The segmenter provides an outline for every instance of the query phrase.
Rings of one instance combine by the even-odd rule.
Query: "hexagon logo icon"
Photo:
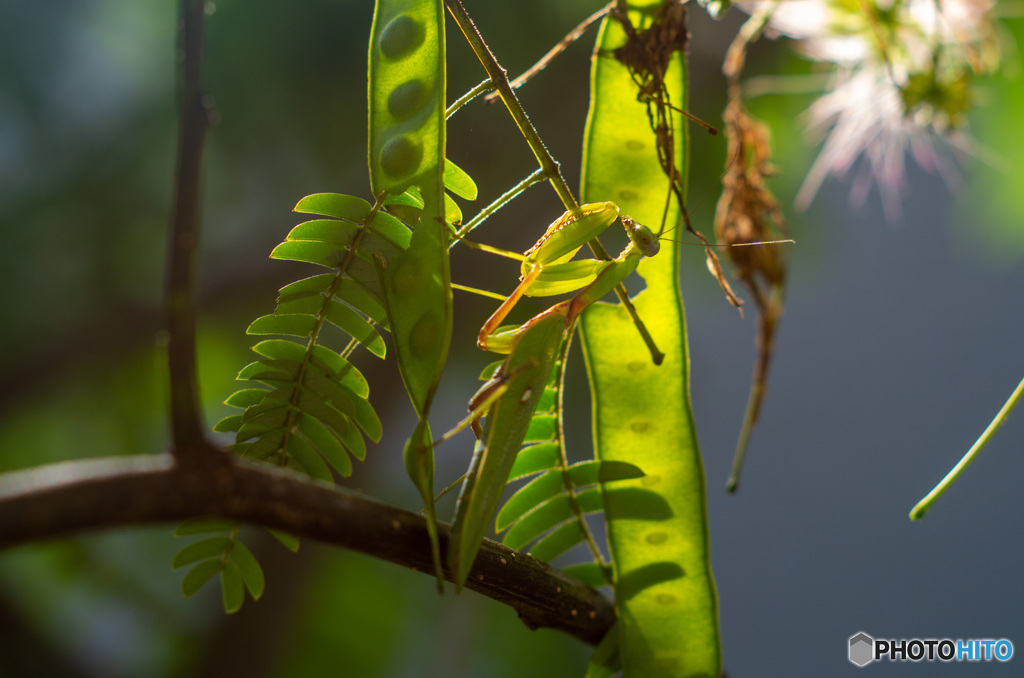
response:
[[[860,632],[849,638],[849,660],[857,666],[862,667],[873,660],[873,649],[874,639],[863,632]]]

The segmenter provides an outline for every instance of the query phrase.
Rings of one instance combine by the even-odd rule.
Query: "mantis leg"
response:
[[[478,336],[477,343],[481,349],[501,354],[511,353],[519,337],[526,331],[528,323],[516,328],[499,331],[500,324],[516,305],[543,270],[541,266],[536,266],[527,274],[516,288],[484,324]]]
[[[482,349],[501,354],[511,353],[518,339],[538,320],[552,314],[560,314],[566,318],[566,326],[576,319],[588,306],[604,297],[635,270],[640,258],[640,252],[634,248],[627,248],[619,258],[608,262],[601,262],[596,268],[597,272],[590,283],[570,299],[555,305],[518,327],[500,327],[500,324],[519,301],[537,281],[544,272],[544,268],[539,265],[534,267],[482,327],[477,342]]]
[[[524,333],[516,340],[502,371],[510,376],[507,393],[491,406],[484,426],[482,439],[476,446],[472,463],[460,493],[449,541],[448,561],[452,571],[457,590],[463,585],[499,504],[502,491],[545,387],[566,328],[564,314],[550,309],[524,324]]]
[[[632,241],[616,259],[609,261],[586,260],[569,261],[583,244],[613,223],[620,211],[615,204],[609,202],[585,205],[579,209],[567,212],[550,226],[542,237],[524,256],[521,282],[485,323],[478,336],[478,347],[501,354],[510,354],[518,340],[528,328],[529,322],[519,327],[500,328],[501,323],[523,296],[547,296],[584,288],[574,297],[566,312],[570,323],[588,306],[614,289],[634,271],[641,255],[653,256],[659,249],[658,241],[649,230],[626,216],[621,220]]]
[[[600,300],[612,291],[635,271],[643,254],[631,244],[623,252],[620,256],[611,262],[599,272],[595,280],[569,300],[563,303],[567,305],[565,313],[567,325],[575,321],[581,313],[594,303]]]

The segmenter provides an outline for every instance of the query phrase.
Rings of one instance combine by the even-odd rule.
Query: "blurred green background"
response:
[[[822,627],[812,592],[800,595],[801,567],[842,579],[843,556],[799,541],[837,525],[830,504],[861,517],[862,501],[886,507],[879,521],[917,532],[909,547],[931,564],[972,515],[947,526],[904,526],[906,509],[959,457],[1024,371],[1019,349],[1022,238],[1024,89],[1000,76],[981,84],[973,134],[1003,160],[964,163],[965,188],[954,200],[942,183],[913,169],[906,224],[886,227],[874,202],[853,215],[842,182],[830,181],[807,215],[794,214],[789,203],[814,155],[799,127],[809,96],[763,96],[752,107],[773,126],[781,175],[776,187],[797,238],[789,327],[784,319],[777,370],[740,499],[728,500],[719,493],[743,407],[752,357],[752,327],[724,305],[695,248],[682,279],[690,310],[695,406],[708,464],[713,553],[721,594],[726,666],[731,676],[764,675],[773,637],[764,627],[780,615],[794,634]],[[176,131],[174,92],[175,3],[170,0],[54,0],[0,3],[0,233],[3,239],[0,357],[0,470],[58,460],[164,450],[167,445],[160,305]],[[0,676],[461,676],[582,675],[589,649],[552,631],[529,632],[509,609],[471,593],[440,598],[424,575],[309,542],[293,557],[252,529],[250,540],[267,572],[267,595],[225,618],[214,587],[185,602],[168,563],[178,547],[168,525],[16,548],[0,556]],[[289,209],[304,195],[330,190],[367,196],[365,75],[371,1],[224,0],[208,6],[204,83],[217,115],[205,148],[199,347],[201,386],[208,424],[225,415],[235,372],[250,360],[244,329],[252,319],[272,310],[277,287],[311,273],[308,267],[268,260],[269,252],[299,220]],[[950,435],[934,422],[965,406],[946,400],[944,412],[918,398],[937,389],[925,364],[898,382],[921,390],[904,396],[926,416],[916,425],[949,446],[907,458],[891,506],[852,486],[848,502],[821,490],[845,466],[813,466],[850,458],[840,443],[884,453],[848,430],[875,424],[856,404],[877,397],[879,381],[858,390],[812,359],[824,345],[812,333],[846,310],[844,291],[863,300],[868,276],[890,316],[868,315],[855,329],[876,329],[928,297],[923,319],[953,314],[984,294],[980,309],[1004,319],[994,325],[966,318],[986,338],[1006,335],[998,349],[967,335],[964,346],[938,347],[942,329],[905,330],[906,351],[923,345],[936,373],[982,346],[993,362],[988,381],[969,387],[963,373],[943,386],[984,396]],[[475,177],[484,205],[534,169],[534,160],[504,110],[477,101],[450,120],[449,156]],[[510,75],[521,72],[597,5],[583,1],[467,2],[467,7]],[[585,38],[520,94],[569,182],[577,185],[591,38]],[[371,384],[371,398],[388,430],[345,485],[414,510],[419,508],[398,453],[411,424],[411,410],[392,362],[360,365]],[[452,370],[441,385],[435,425],[441,431],[460,418],[480,368],[491,360],[472,343],[493,302],[459,295]],[[741,17],[714,24],[694,8],[691,112],[718,126],[725,100],[720,58]],[[538,185],[476,236],[498,246],[523,250],[561,210],[552,190]],[[695,131],[691,192],[699,227],[709,232],[725,143]],[[515,281],[515,267],[472,251],[454,254],[453,279],[504,292]],[[449,99],[483,80],[483,71],[449,21]],[[757,44],[748,72],[807,73],[811,67],[774,44]],[[439,452],[439,478],[450,482],[467,462],[471,443],[462,438]],[[578,450],[587,448],[586,396],[578,368],[575,389]],[[911,300],[899,298],[909,281],[954,276],[952,297],[925,283]],[[830,603],[841,633],[854,634],[867,619],[844,611],[842,597]],[[998,551],[996,537],[975,546],[981,564],[1015,556]],[[821,654],[846,671],[843,636]],[[1021,464],[993,468],[994,482],[1020,480]],[[985,571],[1019,605],[1022,585]],[[797,453],[808,434],[829,441],[806,456]],[[800,396],[828,406],[836,421],[801,405]],[[777,601],[760,600],[745,587],[778,588]],[[878,558],[881,576],[913,564]],[[904,635],[927,635],[918,618],[910,617]],[[926,254],[934,241],[943,245],[943,268]],[[864,358],[888,375],[896,369],[876,354]],[[1020,455],[1021,428],[1001,434]],[[823,347],[840,355],[853,330]],[[989,633],[1024,640],[1018,614],[1015,637],[998,624]],[[846,267],[847,254],[885,269]],[[916,424],[898,417],[884,423],[902,432]],[[806,460],[807,481],[796,478],[795,459]],[[959,482],[989,488],[978,472]],[[839,395],[822,394],[828,383],[840,383]],[[771,504],[784,494],[800,506]],[[791,488],[819,488],[809,496]]]

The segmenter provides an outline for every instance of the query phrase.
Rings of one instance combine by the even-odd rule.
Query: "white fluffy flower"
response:
[[[866,160],[865,173],[856,178],[852,196],[858,202],[866,197],[872,175],[880,188],[888,218],[899,218],[901,191],[905,183],[905,155],[909,152],[919,165],[956,182],[955,166],[936,150],[937,138],[962,146],[969,145],[960,131],[970,102],[968,87],[971,74],[993,69],[998,63],[998,49],[990,11],[994,3],[989,0],[795,0],[777,3],[768,26],[798,41],[798,49],[812,59],[836,64],[829,88],[809,109],[810,129],[827,132],[827,138],[797,197],[798,207],[806,207],[827,175],[845,176],[863,154]],[[766,3],[743,3],[746,9],[754,11]]]

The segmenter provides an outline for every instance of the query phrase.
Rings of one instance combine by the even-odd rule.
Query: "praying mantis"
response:
[[[550,225],[542,237],[523,256],[521,282],[485,323],[478,336],[478,347],[501,355],[511,353],[517,339],[548,314],[563,315],[568,328],[589,305],[601,299],[635,270],[642,256],[655,256],[661,246],[651,230],[623,214],[621,220],[631,241],[617,258],[606,261],[591,259],[571,261],[582,245],[601,233],[619,217],[619,207],[611,202],[589,204],[567,211]],[[570,299],[552,307],[519,326],[499,326],[523,296],[554,296],[581,288],[580,292]]]
[[[522,256],[521,282],[484,324],[478,336],[479,348],[508,356],[492,379],[470,400],[477,420],[486,413],[486,422],[481,432],[474,424],[479,440],[458,500],[450,538],[448,560],[458,589],[463,585],[499,503],[503,489],[550,374],[560,343],[572,330],[579,315],[591,305],[600,300],[633,273],[644,256],[655,256],[661,247],[657,236],[647,227],[622,214],[620,219],[631,241],[615,259],[604,261],[593,259],[570,261],[585,243],[608,228],[620,215],[620,208],[613,202],[590,203],[567,211],[549,227],[537,243]],[[543,311],[520,325],[500,325],[523,296],[551,296],[575,291],[575,295]]]

